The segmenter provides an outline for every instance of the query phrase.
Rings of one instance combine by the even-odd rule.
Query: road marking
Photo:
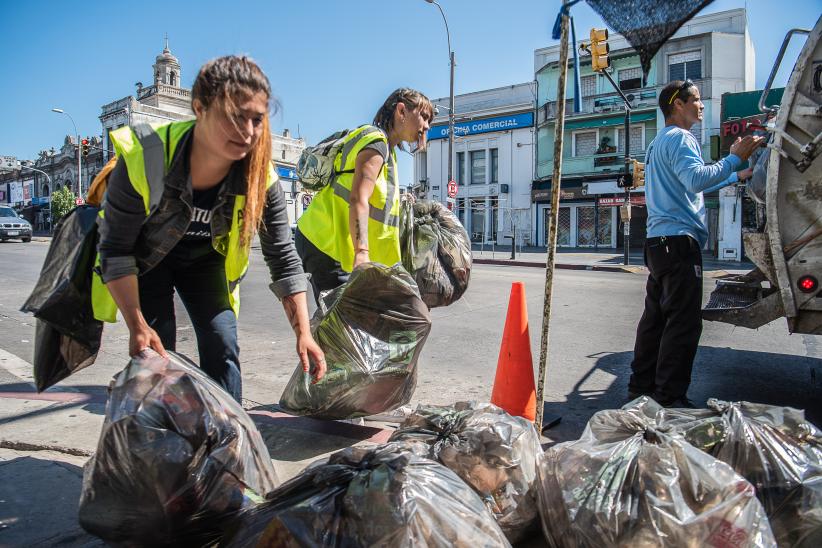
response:
[[[33,365],[15,355],[8,352],[6,350],[0,349],[0,366],[13,375],[27,382],[31,383],[33,380]]]

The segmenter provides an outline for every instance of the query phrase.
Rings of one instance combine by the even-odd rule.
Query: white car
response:
[[[32,237],[32,226],[28,221],[18,215],[16,211],[12,208],[7,206],[0,206],[0,241],[5,241],[9,239],[20,239],[24,242],[30,242]]]

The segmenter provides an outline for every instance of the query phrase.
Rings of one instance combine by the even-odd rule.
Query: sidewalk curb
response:
[[[5,440],[0,440],[0,449],[9,449],[23,452],[44,451],[49,451],[82,457],[91,457],[93,452],[75,448],[42,444],[32,444],[24,442]]]
[[[598,271],[630,273],[639,273],[644,271],[646,267],[640,266],[624,266],[573,264],[562,263],[555,263],[555,269]],[[504,266],[515,266],[545,268],[546,262],[521,261],[506,259],[496,259],[474,258],[473,264],[484,264]]]

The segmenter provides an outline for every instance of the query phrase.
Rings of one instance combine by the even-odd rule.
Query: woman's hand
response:
[[[370,262],[369,250],[361,250],[356,252],[353,263],[353,269],[355,269],[361,264]]]
[[[311,384],[315,384],[322,379],[326,372],[327,368],[323,351],[315,341],[310,333],[305,333],[297,336],[297,352],[304,372],[308,373],[310,370],[310,364],[314,363],[314,367],[311,371],[313,379]]]
[[[129,347],[129,356],[134,357],[144,350],[150,348],[162,356],[168,359],[168,356],[157,332],[147,325],[131,329],[130,328]]]

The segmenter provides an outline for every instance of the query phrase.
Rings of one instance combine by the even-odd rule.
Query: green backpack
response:
[[[342,173],[353,173],[354,170],[335,171],[334,164],[336,157],[340,154],[350,130],[341,130],[324,139],[314,146],[306,147],[303,151],[298,161],[296,171],[297,177],[304,188],[311,191],[318,191],[331,183],[335,177]]]

